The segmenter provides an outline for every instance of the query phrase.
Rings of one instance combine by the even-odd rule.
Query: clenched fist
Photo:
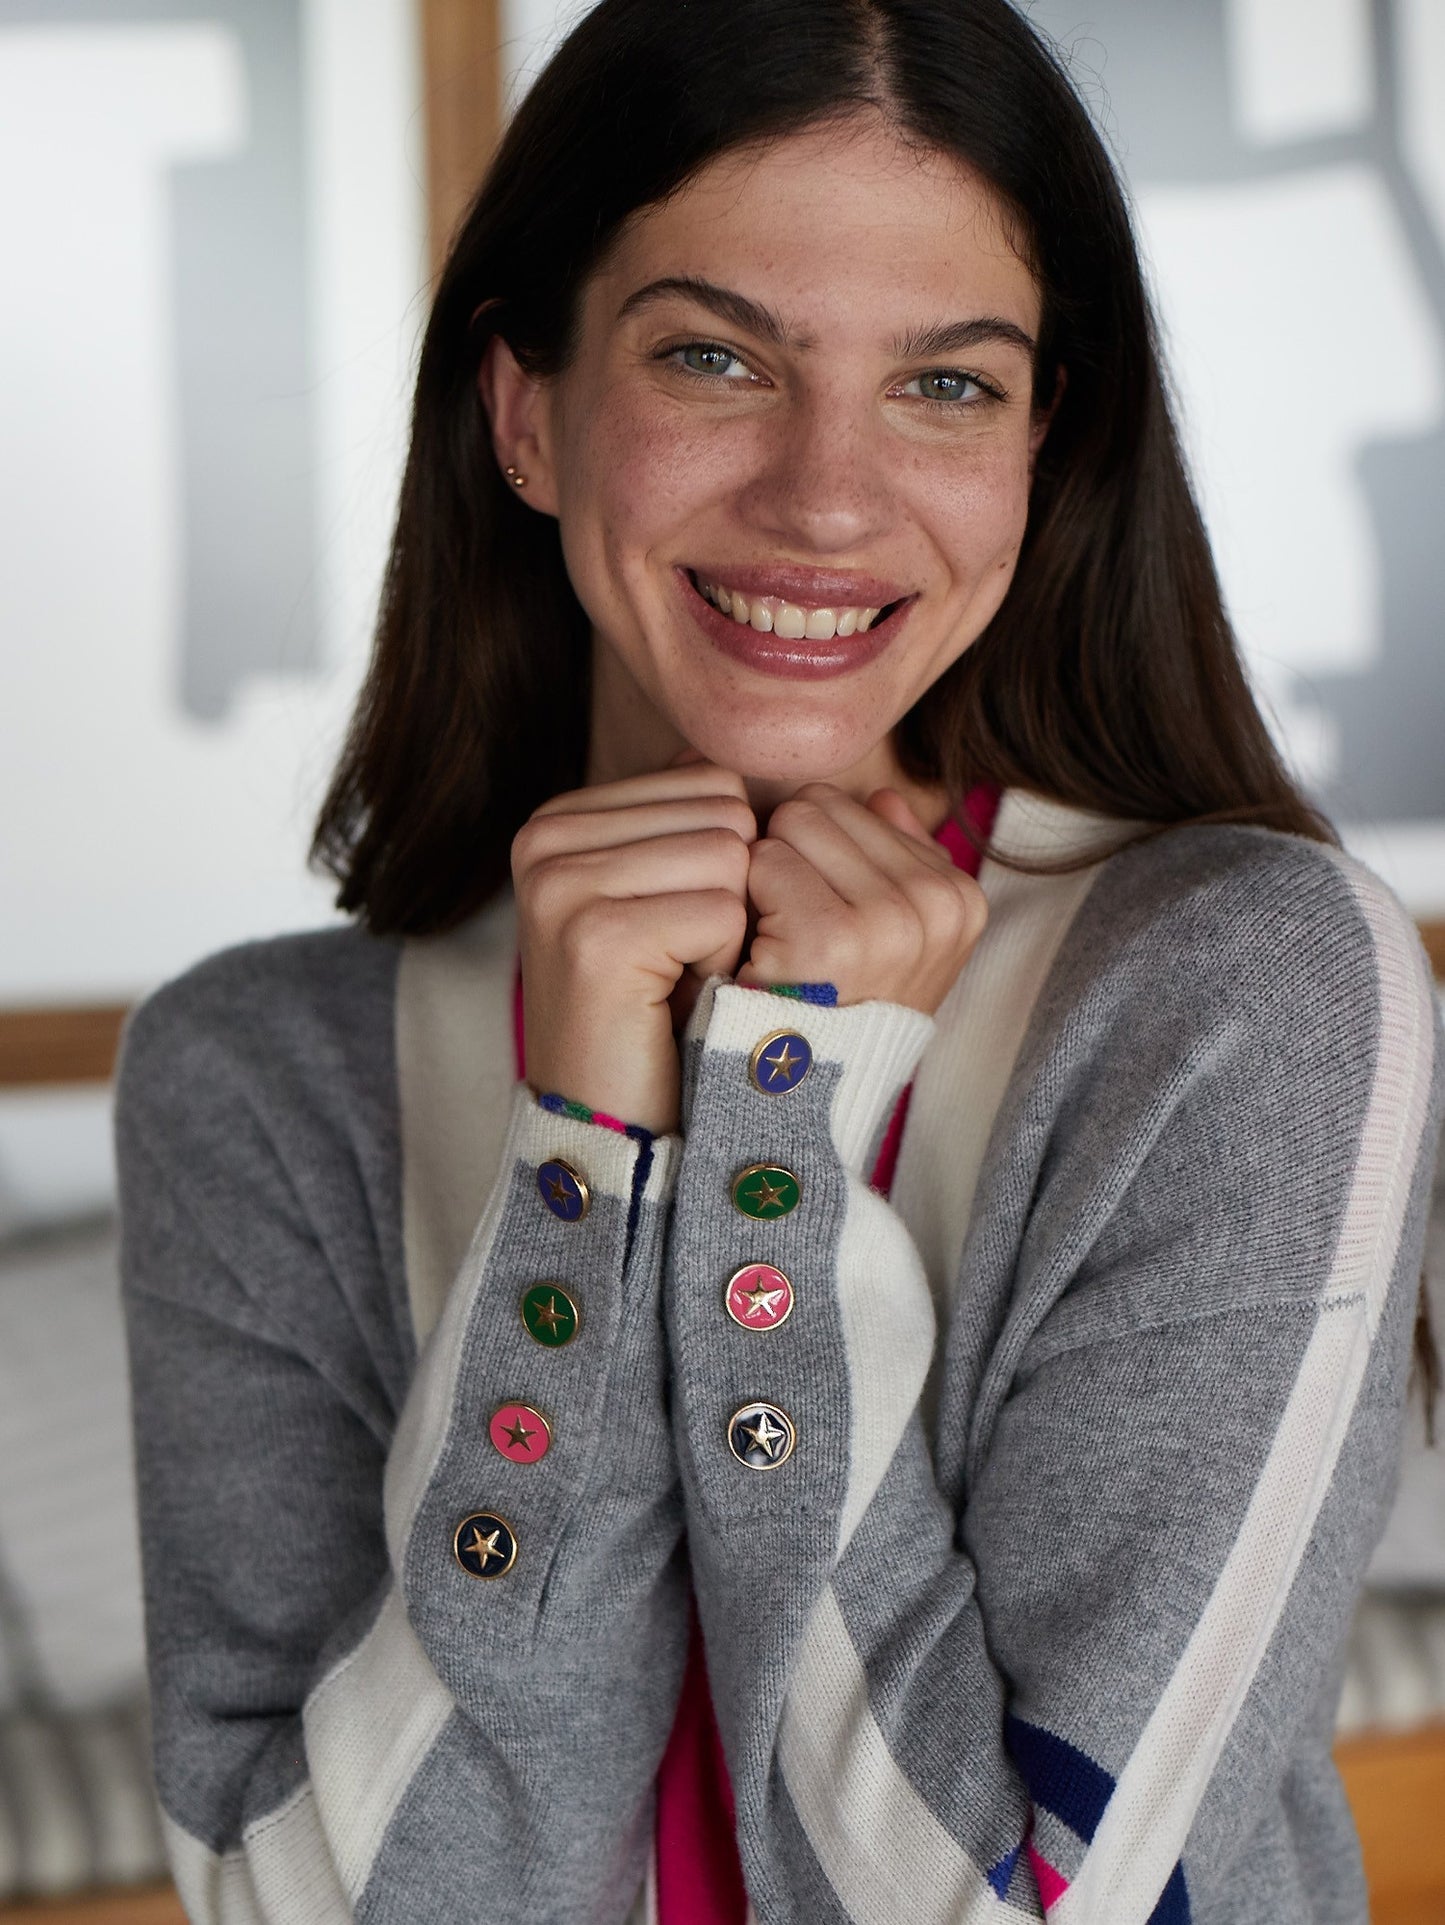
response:
[[[514,839],[512,853],[523,983],[526,1064],[529,1083],[659,1132],[677,1128],[681,1068],[669,999],[690,964],[699,976],[736,971],[746,934],[749,849],[758,832],[742,778],[702,761],[647,775],[554,796],[533,814]]]
[[[839,1004],[885,999],[932,1014],[947,994],[984,930],[988,904],[977,882],[957,868],[896,790],[881,788],[864,805],[827,783],[813,782],[773,809],[765,835],[751,845],[747,889],[758,923],[739,982],[761,984],[825,980],[837,986]]]

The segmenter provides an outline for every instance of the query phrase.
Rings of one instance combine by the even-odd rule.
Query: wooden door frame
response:
[[[481,179],[501,131],[503,107],[503,76],[501,0],[417,0],[421,46],[427,180],[429,254],[434,278],[440,270],[448,244]]]

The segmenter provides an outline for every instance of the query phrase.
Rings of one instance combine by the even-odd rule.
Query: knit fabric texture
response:
[[[690,1571],[732,1791],[748,1902],[760,1925],[956,1925],[1047,1917],[1058,1925],[1358,1925],[1367,1915],[1359,1852],[1330,1748],[1348,1625],[1395,1483],[1425,1216],[1445,1083],[1430,973],[1409,918],[1373,875],[1330,849],[1258,828],[1190,827],[1121,847],[1098,820],[1009,791],[995,833],[1005,850],[1046,857],[1100,846],[1086,869],[1044,877],[984,863],[989,927],[936,1018],[889,1003],[786,1005],[812,1066],[785,1095],[760,1091],[747,1066],[783,1010],[721,978],[704,987],[684,1038],[682,1130],[655,1138],[629,1239],[639,1141],[543,1104],[511,1072],[514,923],[505,901],[455,936],[405,944],[346,929],[246,946],[210,960],[149,999],[127,1027],[117,1103],[123,1238],[158,1779],[175,1876],[194,1922],[611,1925],[648,1916],[655,1775],[683,1685]],[[784,1271],[797,1300],[774,1330],[742,1329],[722,1305],[729,1277],[750,1262]],[[788,1413],[797,1448],[761,1475],[728,1449],[730,1415],[758,1398]],[[478,1512],[506,1521],[518,1548],[507,1575],[481,1582],[453,1554],[459,1523]],[[491,1414],[514,1400],[546,1414],[552,1442],[541,1462],[513,1463],[487,1440]],[[732,1184],[757,1164],[792,1173],[801,1201],[770,1221],[740,1215]],[[571,1342],[539,1344],[518,1306],[543,1281],[577,1307]],[[579,1221],[546,1209],[537,1170],[560,1159],[586,1179],[591,1203]],[[868,1186],[889,1117],[914,1084],[890,1200]]]

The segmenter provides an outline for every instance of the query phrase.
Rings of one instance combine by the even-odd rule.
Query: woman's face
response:
[[[576,361],[552,382],[530,381],[499,341],[489,350],[481,378],[499,456],[527,475],[526,502],[558,517],[569,578],[594,627],[595,722],[617,739],[594,746],[594,778],[658,765],[684,743],[775,793],[815,778],[855,787],[889,779],[892,727],[986,626],[1008,589],[1024,531],[1033,461],[1047,423],[1032,410],[1033,351],[1041,295],[994,192],[951,158],[904,148],[874,114],[717,160],[668,202],[636,215],[586,287]],[[746,622],[703,599],[703,582],[745,592]],[[844,610],[905,604],[861,633]]]

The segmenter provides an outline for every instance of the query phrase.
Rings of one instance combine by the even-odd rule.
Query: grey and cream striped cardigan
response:
[[[1394,1485],[1442,1078],[1438,1020],[1417,935],[1384,886],[1348,857],[1268,830],[1178,829],[1051,878],[985,863],[988,931],[935,1019],[886,1003],[819,1009],[712,982],[688,1025],[682,1134],[658,1139],[628,1234],[638,1142],[545,1109],[512,1074],[513,906],[505,899],[452,937],[400,943],[345,929],[251,945],[209,960],[150,999],[128,1029],[118,1101],[123,1225],[158,1778],[178,1885],[197,1924],[596,1925],[649,1915],[653,1783],[685,1656],[687,1571],[697,1595],[751,1903],[761,1925],[956,1925],[1047,1917],[1057,1925],[1271,1925],[1366,1918],[1358,1849],[1330,1750],[1348,1624]],[[1004,851],[1042,858],[1100,849],[1101,821],[1010,790],[995,830]],[[799,1439],[786,1464],[754,1476],[725,1447],[727,1417],[751,1397],[785,1408]],[[745,1261],[776,1263],[796,1285],[793,1315],[764,1335],[723,1314],[723,1283]],[[512,1521],[519,1552],[504,1579],[476,1583],[453,1554],[457,1521],[480,1510]],[[782,1100],[757,1093],[746,1071],[757,1038],[784,1023],[812,1043],[813,1071]],[[553,1424],[544,1462],[508,1463],[488,1442],[488,1415],[506,1398],[536,1404]],[[758,1161],[796,1172],[804,1202],[776,1223],[739,1216],[729,1182]],[[575,1342],[542,1349],[517,1312],[536,1280],[562,1282],[583,1310]],[[889,1203],[863,1181],[893,1102],[911,1075],[914,1097]],[[538,1165],[561,1156],[591,1183],[586,1220],[563,1223],[540,1205]]]

